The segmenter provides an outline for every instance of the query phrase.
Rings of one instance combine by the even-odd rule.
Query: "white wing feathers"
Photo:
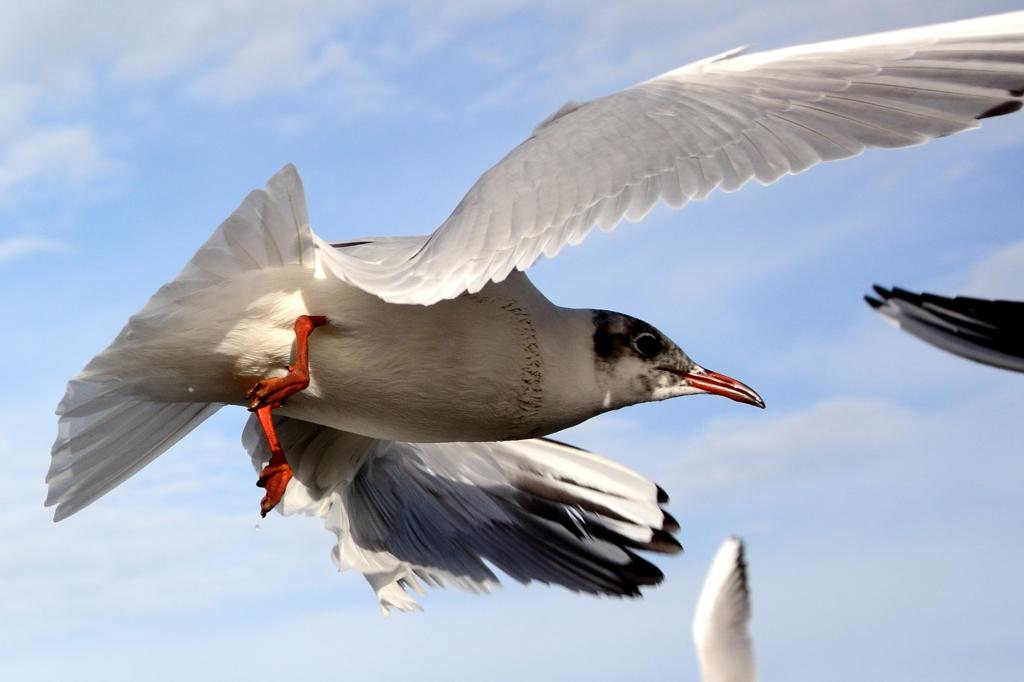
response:
[[[253,190],[231,216],[225,220],[175,279],[163,286],[125,326],[115,340],[68,383],[66,393],[58,407],[59,431],[51,452],[46,505],[57,505],[53,519],[60,520],[93,502],[156,458],[220,408],[220,404],[192,402],[165,402],[144,398],[136,387],[152,378],[157,369],[146,364],[138,347],[167,334],[174,313],[190,295],[249,270],[299,264],[314,266],[314,242],[309,228],[303,189],[295,168],[288,164],[269,180],[265,190]]]
[[[576,591],[623,596],[639,596],[640,587],[661,581],[661,572],[631,549],[673,553],[682,549],[671,535],[679,526],[658,506],[667,499],[655,484],[623,466],[569,446],[543,440],[491,443],[417,444],[377,440],[285,417],[274,417],[277,431],[294,472],[279,510],[285,515],[301,512],[323,517],[327,528],[338,536],[333,558],[340,571],[351,567],[363,573],[377,594],[382,610],[419,608],[408,590],[422,593],[421,583],[433,587],[449,584],[469,591],[486,592],[500,583],[490,567],[494,566],[520,582],[540,581]],[[258,469],[270,456],[256,419],[250,419],[242,438]]]
[[[824,161],[853,156],[870,147],[904,147],[979,126],[977,120],[1021,109],[1024,92],[1024,11],[997,16],[745,55],[736,50],[679,68],[618,93],[579,105],[571,102],[544,121],[530,136],[477,181],[446,221],[430,237],[370,247],[360,254],[336,253],[331,269],[342,278],[391,302],[429,304],[504,279],[514,268],[527,269],[540,255],[555,256],[564,245],[580,243],[594,225],[611,230],[622,218],[639,221],[659,199],[676,208],[705,197],[716,188],[734,192],[752,179],[766,184]]]
[[[743,542],[731,536],[720,547],[709,568],[698,603],[693,623],[693,634],[704,682],[755,682],[756,676],[752,643],[747,631],[750,614],[750,609]]]

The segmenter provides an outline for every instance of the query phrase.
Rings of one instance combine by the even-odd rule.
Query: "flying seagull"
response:
[[[748,631],[750,615],[750,600],[743,542],[738,538],[729,536],[720,547],[709,568],[698,602],[692,628],[703,682],[755,682],[757,677],[752,644]]]
[[[762,407],[761,397],[743,383],[699,365],[649,323],[614,311],[566,309],[550,303],[522,272],[540,257],[582,240],[594,225],[611,230],[622,218],[637,221],[660,199],[677,208],[718,188],[732,192],[753,178],[765,184],[823,161],[856,155],[868,147],[904,147],[976,127],[980,119],[1015,112],[1024,104],[1024,11],[1004,15],[752,54],[735,50],[676,69],[610,96],[561,107],[476,182],[445,222],[427,236],[326,242],[311,230],[299,174],[289,164],[245,199],[185,266],[67,386],[47,480],[56,521],[82,509],[146,465],[225,404],[249,407],[269,450],[257,484],[267,489],[260,510],[267,514],[287,492],[304,448],[350,436],[374,439],[368,472],[397,453],[435,453],[420,471],[446,470],[459,484],[488,488],[498,479],[519,490],[522,469],[502,465],[482,479],[463,471],[459,448],[424,444],[534,439],[627,405],[707,392]],[[373,495],[388,522],[410,525],[408,545],[377,546],[374,533],[352,528],[353,535],[409,565],[437,558],[454,539],[432,525],[417,525],[429,496],[369,475],[352,477],[352,484],[381,483]],[[600,484],[571,477],[576,462],[546,470],[524,465],[543,484],[516,501],[535,516],[573,514],[587,507],[555,485],[563,482],[610,495],[633,472],[605,473]],[[569,530],[546,541],[554,555],[537,554],[518,577],[548,579],[554,570],[574,572],[577,533],[589,534],[585,519]],[[285,438],[280,418],[303,423],[303,438]],[[467,544],[478,557],[490,561],[510,544],[484,548]],[[525,552],[532,525],[508,522]],[[617,524],[634,521],[611,506],[599,513]],[[355,457],[347,444],[324,460]],[[649,485],[641,503],[657,506],[659,497]],[[651,513],[645,531],[667,530]],[[606,583],[595,583],[592,592],[622,593]],[[615,527],[627,539],[632,529]]]
[[[866,302],[898,327],[930,344],[949,352],[980,363],[1024,373],[1024,302],[983,299],[959,296],[951,298],[929,293],[918,294],[899,288],[888,289],[875,285],[874,290],[878,297],[865,296]]]

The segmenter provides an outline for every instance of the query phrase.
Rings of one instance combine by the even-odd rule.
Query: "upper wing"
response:
[[[610,230],[624,217],[637,222],[661,199],[674,208],[704,197],[714,189],[737,190],[752,178],[766,184],[822,161],[850,157],[869,147],[903,147],[979,126],[977,120],[1020,110],[1024,93],[1024,11],[997,16],[746,55],[737,50],[674,70],[618,93],[580,105],[572,103],[559,110],[477,181],[446,221],[431,236],[374,247],[360,254],[335,253],[331,269],[344,279],[391,302],[427,304],[481,289],[488,281],[504,279],[513,268],[524,270],[542,254],[553,257],[566,244],[578,244],[595,224]]]
[[[363,573],[377,593],[382,610],[418,608],[407,588],[420,592],[419,580],[432,587],[447,583],[481,593],[498,584],[492,565],[524,584],[536,580],[583,592],[636,597],[641,586],[660,583],[663,574],[631,549],[671,553],[682,549],[671,534],[679,527],[659,506],[667,498],[656,485],[626,467],[581,450],[547,440],[488,443],[417,444],[373,439],[290,418],[274,416],[278,435],[295,474],[279,507],[284,514],[302,512],[321,516],[339,539],[332,556],[339,569],[354,568]],[[258,468],[270,458],[258,421],[251,417],[242,439]]]
[[[752,682],[757,679],[752,644],[747,629],[750,616],[750,609],[743,542],[731,536],[721,546],[710,566],[698,603],[693,624],[693,631],[704,682]]]
[[[927,293],[917,294],[898,288],[890,290],[875,285],[874,290],[882,298],[864,297],[870,305],[905,331],[941,349],[984,364],[1024,373],[1024,302],[982,299],[963,297],[949,298]]]

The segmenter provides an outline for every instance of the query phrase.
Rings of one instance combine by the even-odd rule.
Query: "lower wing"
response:
[[[276,430],[295,474],[278,509],[285,515],[300,512],[323,517],[327,528],[338,536],[332,557],[339,568],[360,570],[376,592],[382,611],[419,609],[412,592],[423,594],[422,585],[436,587],[447,584],[483,594],[499,583],[492,566],[524,584],[533,581],[560,585],[573,591],[620,596],[639,596],[641,587],[660,583],[663,573],[633,550],[674,553],[682,549],[673,536],[679,524],[660,508],[668,496],[652,482],[622,465],[564,444],[542,439],[492,443],[410,443],[379,440],[275,415]],[[256,419],[250,418],[242,439],[258,470],[269,458],[269,452]]]

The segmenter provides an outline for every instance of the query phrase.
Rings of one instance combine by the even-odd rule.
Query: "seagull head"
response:
[[[651,325],[639,319],[615,312],[595,310],[593,314],[593,346],[599,387],[604,391],[604,409],[612,409],[642,402],[658,401],[679,396],[702,394],[720,395],[736,401],[764,408],[764,401],[754,390],[741,382],[723,374],[703,368],[695,362],[671,340]]]

